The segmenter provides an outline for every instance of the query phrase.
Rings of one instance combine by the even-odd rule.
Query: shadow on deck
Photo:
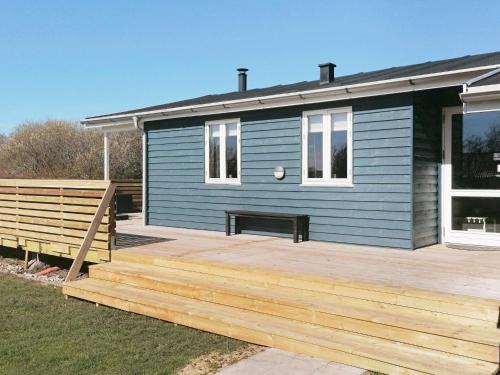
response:
[[[116,248],[120,249],[143,246],[147,245],[154,244],[171,241],[174,241],[174,239],[158,237],[147,236],[135,234],[117,233],[116,236]]]

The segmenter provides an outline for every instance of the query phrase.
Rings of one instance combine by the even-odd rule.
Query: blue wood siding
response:
[[[386,106],[368,109],[364,106],[353,104],[353,187],[313,187],[301,186],[301,112],[311,108],[297,108],[278,111],[226,116],[241,118],[242,164],[241,186],[204,184],[204,118],[176,119],[146,124],[147,138],[148,224],[224,231],[224,209],[234,209],[302,213],[310,215],[310,239],[317,240],[407,248],[412,248],[412,141],[413,105]],[[286,167],[286,178],[278,182],[273,175],[274,167],[279,165]],[[342,104],[323,104],[326,109]]]
[[[440,242],[441,213],[440,208],[440,167],[442,155],[442,111],[443,107],[462,105],[458,97],[462,87],[418,92],[413,95],[413,108],[414,115],[413,138],[413,230],[414,234],[413,247],[418,248]]]
[[[441,106],[436,104],[436,98],[428,95],[416,95],[414,103],[414,135],[413,176],[413,219],[414,239],[413,247],[417,248],[437,243],[439,235],[439,165],[441,157]]]

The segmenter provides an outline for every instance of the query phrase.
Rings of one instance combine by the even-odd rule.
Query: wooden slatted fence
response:
[[[133,212],[142,212],[142,201],[143,197],[142,186],[142,180],[138,179],[131,179],[129,180],[113,180],[113,183],[116,184],[116,196],[123,195],[131,195],[132,198]]]
[[[20,247],[27,251],[74,259],[76,256],[101,202],[106,189],[110,186],[110,181],[78,180],[34,180],[0,179],[0,245],[7,247]],[[96,263],[110,261],[111,256],[110,252],[114,248],[116,235],[113,203],[112,199],[100,223],[84,260]]]

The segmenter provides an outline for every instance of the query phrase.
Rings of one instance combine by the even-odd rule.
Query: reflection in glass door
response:
[[[442,190],[443,242],[473,245],[500,247],[500,112],[489,112],[462,114],[462,107],[445,108],[444,113],[443,141],[444,157],[442,175]]]

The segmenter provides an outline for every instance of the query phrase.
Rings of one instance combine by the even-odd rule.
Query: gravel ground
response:
[[[61,286],[68,271],[65,269],[59,269],[46,275],[36,275],[36,273],[52,266],[51,265],[35,260],[30,261],[28,270],[24,272],[24,261],[16,258],[8,258],[0,256],[0,273],[13,275],[18,277],[51,285],[57,286]]]

